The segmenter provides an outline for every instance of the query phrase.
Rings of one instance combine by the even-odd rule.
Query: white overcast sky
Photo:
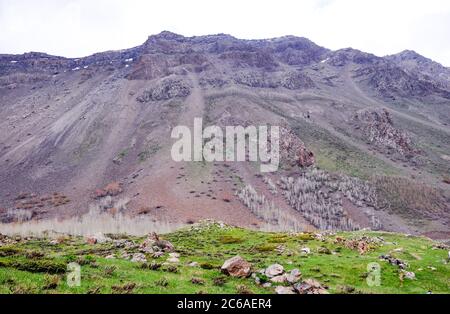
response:
[[[381,56],[411,49],[450,67],[450,0],[442,0],[277,0],[273,1],[259,0],[161,0],[157,1],[141,0],[0,0],[0,53],[18,53],[37,51],[69,57],[79,57],[106,50],[129,48],[143,43],[149,35],[167,30],[187,36],[226,33],[239,38],[253,39],[292,35],[307,37],[318,44],[331,49],[351,47]]]

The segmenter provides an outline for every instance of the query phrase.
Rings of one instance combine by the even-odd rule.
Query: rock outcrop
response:
[[[298,166],[303,168],[311,166],[315,163],[314,155],[312,151],[308,150],[303,142],[291,129],[286,126],[280,127],[280,158],[282,162],[287,164],[291,166]]]
[[[146,90],[141,96],[137,97],[137,101],[144,103],[154,101],[166,100],[178,97],[184,97],[188,96],[191,92],[190,87],[184,80],[178,79],[166,78],[158,84],[150,89]]]
[[[381,109],[379,110],[366,110],[358,112],[354,115],[353,120],[356,129],[361,130],[363,135],[369,143],[391,150],[404,156],[411,157],[419,152],[413,147],[412,141],[408,133],[402,130],[395,128],[392,117],[389,111],[385,109]]]

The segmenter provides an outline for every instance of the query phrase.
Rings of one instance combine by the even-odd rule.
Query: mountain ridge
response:
[[[0,113],[5,119],[0,122],[0,219],[5,222],[28,220],[40,221],[54,217],[64,218],[85,214],[97,207],[111,214],[143,215],[181,223],[210,217],[241,226],[263,228],[266,224],[298,230],[322,228],[380,228],[393,231],[449,237],[449,178],[450,89],[441,79],[429,75],[436,66],[407,67],[396,58],[380,57],[351,48],[334,51],[318,46],[306,38],[290,36],[264,40],[241,40],[225,34],[185,37],[168,31],[150,37],[141,45],[128,49],[98,53],[82,58],[67,58],[38,53],[0,56]],[[257,173],[250,162],[225,164],[174,163],[170,157],[170,129],[179,124],[192,125],[194,117],[202,117],[206,125],[283,125],[287,136],[285,157],[278,172],[264,176]],[[296,186],[302,182],[322,187],[315,192],[299,190]],[[308,200],[297,204],[292,195]],[[257,206],[253,202],[258,199],[268,200]]]

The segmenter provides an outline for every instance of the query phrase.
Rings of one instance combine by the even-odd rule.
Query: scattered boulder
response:
[[[121,255],[121,258],[124,259],[128,260],[132,257],[131,256],[129,253],[125,252],[124,251]]]
[[[194,277],[192,278],[191,279],[191,283],[198,285],[204,285],[205,283],[205,281],[203,279],[195,277]]]
[[[284,268],[282,265],[278,264],[274,264],[267,267],[267,269],[265,271],[265,275],[270,278],[278,276],[283,274],[284,272]]]
[[[433,245],[432,249],[441,249],[446,250],[450,248],[449,246],[443,243],[437,243]],[[449,250],[449,254],[450,256],[450,252]]]
[[[180,256],[180,254],[175,252],[171,253],[169,253],[169,257],[179,258]]]
[[[406,271],[405,273],[404,271],[404,277],[407,279],[414,280],[415,278],[415,273],[410,271]]]
[[[286,274],[281,274],[283,275],[280,275],[270,278],[270,281],[274,283],[282,284],[287,282]]]
[[[306,279],[306,280],[300,283],[298,283],[294,285],[294,289],[300,294],[328,294],[328,292],[317,280],[311,279]]]
[[[239,256],[235,256],[225,261],[221,268],[222,272],[233,277],[238,277],[243,278],[247,277],[251,275],[251,271],[252,265],[241,257]]]
[[[163,251],[166,252],[172,252],[174,249],[174,247],[172,243],[166,240],[159,240],[155,242],[156,247],[157,247]]]
[[[158,258],[164,255],[164,252],[154,252],[152,255],[153,258]]]
[[[296,293],[293,287],[277,286],[275,289],[276,294],[294,294]]]
[[[92,245],[96,244],[97,243],[97,239],[94,237],[87,237],[86,239],[86,243]]]
[[[167,262],[172,263],[179,263],[180,259],[179,261],[180,254],[178,253],[170,253],[169,255],[169,259],[168,257]]]
[[[292,269],[290,273],[286,274],[286,281],[290,283],[290,284],[294,284],[298,282],[301,278],[301,274],[302,275],[299,269]]]
[[[392,265],[397,266],[401,269],[403,270],[407,268],[408,266],[409,265],[405,262],[390,255],[384,255],[380,256],[380,259],[384,260],[388,262]]]
[[[138,246],[136,243],[130,240],[122,239],[118,240],[114,240],[113,242],[116,248],[124,248],[129,250],[137,248]]]
[[[174,251],[174,247],[172,243],[166,240],[164,240],[160,239],[158,235],[154,232],[150,234],[149,235],[145,241],[141,244],[139,248],[141,252],[148,253],[150,254],[159,251],[170,252]]]
[[[93,245],[99,243],[99,244],[104,243],[111,241],[111,239],[107,237],[103,234],[101,233],[97,233],[97,234],[89,236],[86,239],[86,243]]]
[[[310,254],[311,252],[310,248],[306,247],[305,248],[301,248],[300,251],[302,253],[306,254]]]
[[[143,263],[147,262],[147,260],[144,254],[142,253],[137,253],[133,254],[133,255],[131,259],[132,262],[138,262]]]
[[[331,254],[331,251],[326,247],[319,247],[318,249],[318,253],[323,254]]]

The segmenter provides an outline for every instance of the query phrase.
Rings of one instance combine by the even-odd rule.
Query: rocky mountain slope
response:
[[[143,45],[129,49],[105,52],[82,58],[72,59],[37,53],[18,55],[0,55],[0,179],[0,218],[5,223],[16,221],[42,221],[49,218],[67,218],[91,212],[102,212],[113,216],[121,214],[177,224],[191,223],[203,218],[214,218],[236,225],[264,229],[314,230],[318,229],[349,230],[368,228],[422,234],[448,240],[450,217],[450,88],[446,82],[449,69],[409,52],[383,58],[352,49],[332,51],[317,45],[307,39],[290,36],[264,40],[241,40],[225,34],[191,37],[164,32],[150,37]],[[204,125],[283,125],[285,134],[280,171],[262,176],[253,162],[196,162],[176,163],[170,158],[171,130],[176,125],[193,126],[194,117],[202,117]]]

